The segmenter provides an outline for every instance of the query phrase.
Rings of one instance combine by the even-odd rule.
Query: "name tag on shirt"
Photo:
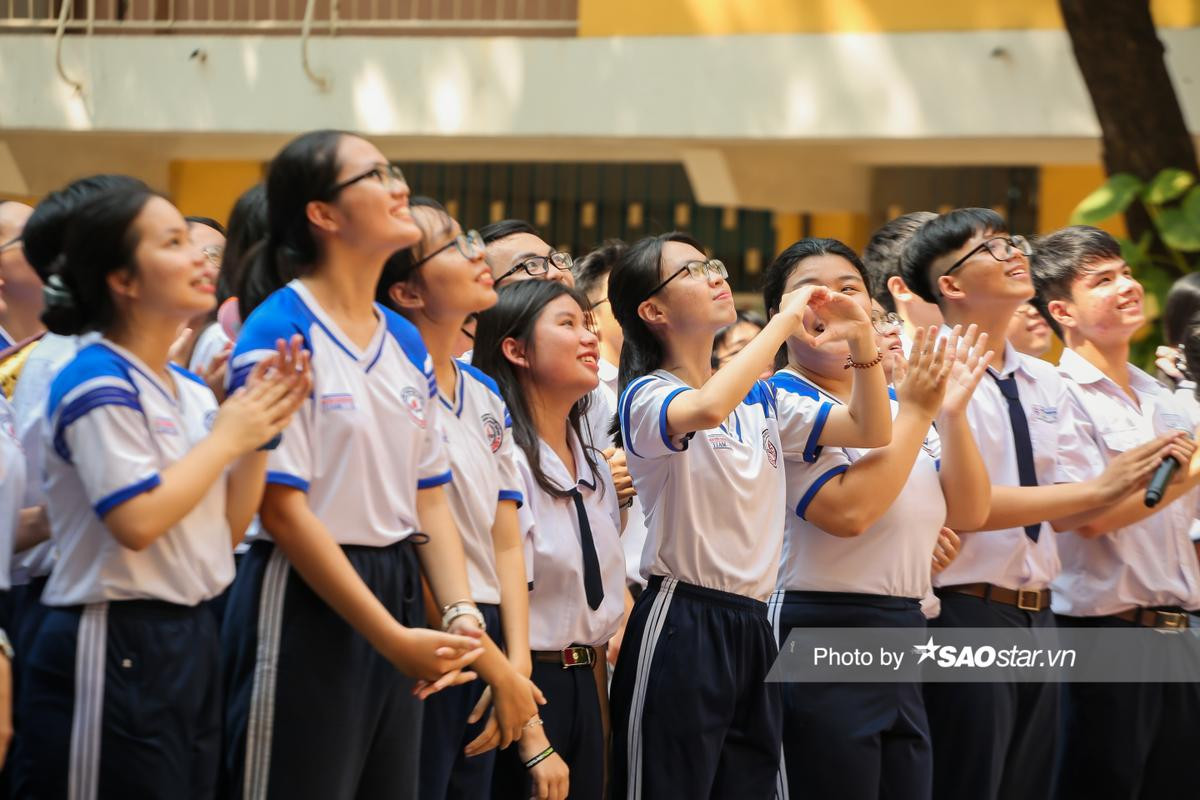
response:
[[[708,431],[706,434],[710,447],[715,450],[732,450],[732,442],[728,435],[720,431]]]
[[[347,393],[322,394],[321,401],[322,409],[326,411],[351,411],[355,409],[355,403],[352,395]]]
[[[1030,406],[1032,418],[1036,421],[1053,424],[1057,423],[1058,417],[1058,410],[1056,406],[1046,406],[1034,404]]]

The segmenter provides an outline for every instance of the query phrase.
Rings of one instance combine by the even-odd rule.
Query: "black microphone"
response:
[[[1160,502],[1175,474],[1182,465],[1173,457],[1169,456],[1162,461],[1156,470],[1147,487],[1144,499],[1145,507],[1153,508]],[[1191,429],[1186,420],[1176,414],[1167,412],[1158,415],[1164,427],[1169,431],[1183,431],[1189,438],[1193,438]]]

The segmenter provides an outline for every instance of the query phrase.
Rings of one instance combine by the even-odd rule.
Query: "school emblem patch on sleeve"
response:
[[[771,440],[770,433],[768,429],[762,429],[762,441],[764,450],[768,461],[773,468],[777,468],[778,450]]]
[[[426,425],[424,406],[424,402],[420,391],[413,387],[409,386],[404,388],[401,393],[401,399],[407,409],[412,417],[415,424],[420,428],[424,429]]]
[[[490,413],[485,413],[481,417],[485,439],[493,453],[498,452],[502,443],[503,437],[503,428],[495,416]]]

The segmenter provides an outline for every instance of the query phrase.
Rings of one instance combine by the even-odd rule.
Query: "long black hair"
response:
[[[309,202],[331,200],[340,169],[336,151],[343,137],[356,135],[347,132],[326,129],[305,133],[289,142],[271,161],[266,180],[267,216],[267,237],[243,271],[238,287],[239,311],[244,319],[273,292],[312,269],[320,257],[319,245],[308,223],[306,208]]]
[[[390,290],[395,284],[405,282],[412,278],[418,262],[427,255],[430,244],[436,231],[430,224],[423,222],[420,215],[413,213],[413,220],[420,229],[422,234],[421,240],[412,246],[396,252],[386,261],[376,289],[376,300],[381,304],[399,313],[404,313],[390,297]],[[453,219],[443,205],[434,199],[426,196],[414,196],[409,199],[410,210],[419,207],[432,209],[442,221],[442,232],[448,232],[452,227]]]
[[[218,304],[238,295],[238,289],[248,265],[256,256],[257,251],[263,244],[268,234],[268,218],[266,189],[262,183],[257,183],[238,197],[229,215],[226,242],[221,268],[218,274],[216,290]]]
[[[117,312],[107,282],[108,275],[122,269],[137,270],[134,255],[139,239],[134,223],[149,201],[159,195],[143,185],[124,185],[94,195],[71,214],[63,246],[51,269],[46,291],[47,304],[41,318],[49,331],[62,335],[74,335],[90,331],[105,331],[114,323]]]
[[[773,316],[779,309],[787,281],[797,267],[806,259],[816,256],[831,255],[841,257],[853,266],[862,278],[866,290],[870,295],[871,287],[868,271],[854,250],[836,238],[808,237],[794,243],[777,255],[765,272],[763,287],[764,306],[769,317]],[[776,355],[776,369],[787,365],[787,352],[784,344]]]
[[[611,309],[622,329],[624,341],[621,352],[618,376],[618,394],[634,380],[659,368],[664,356],[662,344],[638,314],[638,307],[647,299],[651,290],[662,281],[662,251],[666,242],[678,242],[692,246],[704,253],[703,245],[683,232],[669,232],[644,238],[625,249],[609,275],[608,293]]]
[[[557,281],[530,280],[517,282],[499,289],[497,305],[478,315],[472,364],[496,380],[512,419],[514,441],[526,456],[535,479],[542,490],[554,497],[567,497],[573,487],[560,487],[546,475],[541,465],[539,437],[521,379],[519,368],[507,359],[501,351],[501,342],[510,337],[525,344],[527,353],[533,354],[533,334],[536,323],[548,304],[564,295],[571,296],[585,313],[589,307],[586,299],[575,290]],[[583,445],[582,449],[593,481],[599,478],[598,463],[595,456],[596,449],[581,424],[589,408],[590,395],[585,395],[572,406],[566,423]]]

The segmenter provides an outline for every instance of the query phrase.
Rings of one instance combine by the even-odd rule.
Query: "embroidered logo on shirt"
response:
[[[1030,406],[1030,411],[1032,418],[1036,421],[1050,423],[1052,424],[1057,423],[1058,415],[1058,409],[1054,406],[1045,406],[1034,404]]]
[[[174,420],[164,417],[155,417],[153,420],[153,429],[156,434],[175,436],[179,434],[178,426]]]
[[[718,431],[710,431],[706,433],[710,447],[715,450],[732,450],[732,443],[730,439],[725,433]]]
[[[205,413],[203,422],[206,430],[211,431],[214,425],[218,413],[218,409],[213,409]]]
[[[420,392],[415,388],[410,386],[404,388],[401,393],[401,399],[412,417],[415,424],[424,430],[426,424],[424,406],[424,402]]]
[[[352,395],[348,393],[331,393],[321,395],[321,406],[323,411],[351,411],[355,409],[355,403]]]
[[[486,413],[481,416],[485,438],[492,452],[495,453],[500,449],[503,438],[503,428],[495,416],[490,413]]]
[[[770,432],[765,428],[762,432],[762,442],[768,461],[773,468],[777,468],[778,451],[770,438]]]

